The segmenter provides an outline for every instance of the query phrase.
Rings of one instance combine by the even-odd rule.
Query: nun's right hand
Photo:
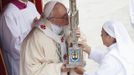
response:
[[[88,42],[84,39],[79,39],[78,42],[79,46],[82,50],[88,54],[90,54],[91,48],[87,43]]]

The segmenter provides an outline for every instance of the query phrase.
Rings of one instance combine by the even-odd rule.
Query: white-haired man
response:
[[[64,59],[64,54],[66,54],[66,44],[68,33],[67,28],[69,23],[68,20],[68,15],[66,7],[61,3],[57,1],[50,1],[46,3],[44,10],[44,12],[38,23],[37,22],[34,28],[26,38],[23,43],[21,49],[21,66],[20,64],[21,71],[20,69],[21,74],[19,75],[67,75],[70,70],[66,68],[66,62]],[[70,75],[75,75],[76,73],[71,70]]]
[[[0,32],[0,36],[2,43],[2,50],[4,57],[4,58],[8,72],[8,75],[19,75],[19,71],[20,55],[20,46],[24,38],[25,38],[32,28],[32,26],[31,26],[35,18],[40,16],[36,9],[34,4],[27,0],[12,0],[11,3],[9,3],[7,7],[3,13],[1,17]]]

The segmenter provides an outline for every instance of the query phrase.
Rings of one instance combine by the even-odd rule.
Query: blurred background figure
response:
[[[2,45],[2,51],[5,62],[7,69],[9,75],[19,75],[19,71],[20,55],[20,46],[24,38],[25,38],[32,28],[32,24],[34,20],[35,19],[40,16],[36,9],[35,5],[29,1],[27,0],[12,0],[6,7],[3,13],[2,14],[1,19],[0,30],[0,34]]]

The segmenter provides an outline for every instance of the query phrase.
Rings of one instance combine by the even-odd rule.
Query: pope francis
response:
[[[69,35],[67,29],[68,31],[68,15],[67,10],[63,4],[57,1],[49,1],[49,2],[45,4],[44,12],[43,12],[42,16],[36,24],[34,28],[25,39],[22,44],[21,48],[20,61],[20,75],[67,75],[70,69],[66,68],[66,61],[64,60],[64,56],[66,53],[66,44],[67,36]],[[75,75],[72,71],[70,74]]]

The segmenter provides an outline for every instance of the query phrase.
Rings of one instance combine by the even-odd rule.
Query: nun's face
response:
[[[102,40],[104,45],[108,47],[114,43],[113,41],[115,40],[115,39],[108,35],[108,33],[102,28],[101,34]]]

